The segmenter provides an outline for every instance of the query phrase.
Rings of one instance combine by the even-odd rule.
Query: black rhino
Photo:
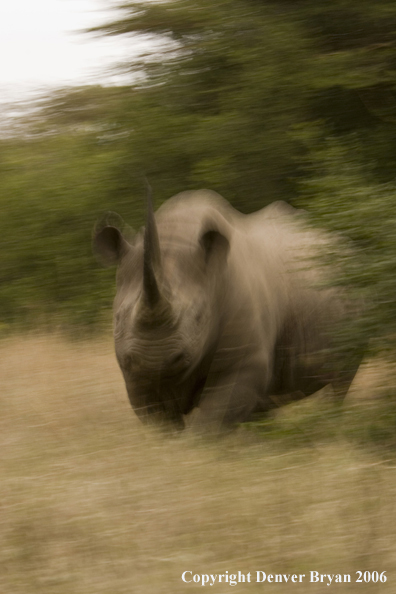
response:
[[[154,215],[149,197],[146,228],[129,241],[116,227],[106,226],[95,233],[94,250],[106,264],[118,264],[116,296],[114,302],[114,331],[116,355],[124,377],[129,398],[135,412],[142,421],[169,425],[182,429],[185,425],[185,416],[198,406],[191,420],[192,428],[217,432],[248,420],[256,413],[265,412],[284,403],[308,396],[331,382],[336,397],[343,398],[357,370],[356,363],[348,367],[344,358],[335,356],[328,330],[344,318],[348,310],[338,288],[318,288],[323,271],[315,258],[319,245],[326,245],[327,237],[305,227],[297,210],[280,201],[252,214],[244,215],[235,210],[216,192],[202,190],[181,193],[167,201]]]

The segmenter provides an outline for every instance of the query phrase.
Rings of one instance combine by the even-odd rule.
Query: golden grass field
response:
[[[0,592],[6,594],[175,594],[203,590],[201,585],[181,581],[183,571],[199,574],[252,573],[252,583],[207,585],[204,590],[219,594],[271,592],[278,593],[357,592],[396,593],[396,426],[388,428],[389,410],[378,402],[392,392],[392,371],[376,373],[369,367],[361,372],[353,392],[341,414],[322,396],[282,409],[259,430],[245,427],[216,442],[203,442],[184,437],[165,437],[141,427],[130,408],[109,338],[78,342],[50,335],[3,339],[0,343],[1,411]],[[274,574],[307,574],[304,583],[254,583],[256,570]],[[308,583],[310,570],[326,574],[351,574],[350,584]],[[386,571],[387,583],[355,583],[356,571]]]

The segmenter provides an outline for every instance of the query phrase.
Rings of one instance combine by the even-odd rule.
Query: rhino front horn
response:
[[[151,187],[146,180],[148,190],[147,197],[147,216],[144,237],[144,261],[143,284],[145,298],[150,307],[154,307],[160,299],[160,293],[156,279],[155,272],[160,270],[161,262],[161,258],[158,234],[153,211]]]

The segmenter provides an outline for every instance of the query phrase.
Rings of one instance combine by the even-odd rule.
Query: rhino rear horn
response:
[[[161,258],[158,234],[154,216],[151,192],[151,188],[147,182],[148,189],[147,202],[147,217],[144,238],[144,268],[143,281],[144,293],[146,300],[150,307],[153,307],[157,304],[161,297],[156,277],[154,272],[159,272],[161,265]]]

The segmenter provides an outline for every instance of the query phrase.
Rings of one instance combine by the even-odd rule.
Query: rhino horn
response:
[[[143,283],[144,295],[149,306],[154,307],[159,301],[161,297],[155,273],[160,271],[161,263],[161,257],[158,233],[155,221],[152,202],[151,188],[147,182],[148,189],[147,202],[147,217],[144,238],[144,255],[143,278]]]

